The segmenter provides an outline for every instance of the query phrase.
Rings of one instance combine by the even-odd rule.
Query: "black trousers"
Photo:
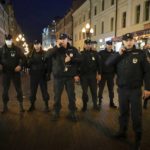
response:
[[[43,75],[41,75],[41,76],[37,74],[38,75],[30,75],[30,91],[31,89],[30,94],[30,99],[31,103],[34,103],[36,100],[36,96],[38,87],[39,85],[41,90],[42,96],[44,101],[48,101],[49,99],[49,95],[47,89],[47,82]]]
[[[7,103],[9,100],[8,92],[10,87],[11,81],[13,82],[15,89],[17,93],[17,98],[19,102],[22,102],[23,100],[23,96],[21,84],[21,77],[20,73],[16,73],[14,72],[12,73],[4,73],[3,76],[3,91],[2,98],[4,103]]]
[[[54,77],[54,110],[59,113],[61,108],[61,98],[64,87],[65,87],[68,97],[69,101],[69,106],[68,106],[71,112],[75,112],[76,108],[75,102],[76,98],[75,100],[75,94],[74,79],[70,77],[64,77],[58,78]]]
[[[134,89],[118,88],[119,100],[120,118],[119,116],[120,129],[125,131],[126,130],[127,130],[129,118],[130,110],[131,112],[131,116],[133,124],[133,128],[136,133],[139,132],[141,133],[142,131],[142,92],[141,88]]]
[[[82,97],[83,103],[87,103],[89,99],[88,94],[88,86],[90,89],[92,97],[93,105],[97,105],[97,85],[96,74],[90,74],[92,75],[82,76],[81,77],[81,84],[82,90],[83,94],[82,92]]]
[[[106,83],[107,81],[107,85],[109,93],[110,104],[113,104],[114,92],[114,74],[103,74],[100,82],[99,83],[99,89],[98,93],[99,103],[101,104],[103,96],[101,95],[103,95],[103,91]]]

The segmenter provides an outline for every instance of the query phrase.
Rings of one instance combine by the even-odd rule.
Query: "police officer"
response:
[[[76,111],[75,98],[74,77],[76,76],[77,70],[77,63],[79,60],[80,59],[79,54],[76,48],[72,47],[68,42],[68,35],[64,33],[62,33],[57,41],[56,45],[54,48],[49,50],[47,54],[47,58],[52,58],[52,71],[54,78],[54,110],[52,118],[53,122],[54,121],[58,120],[60,114],[61,104],[61,96],[65,85],[65,89],[66,89],[69,101],[69,109],[70,111],[67,117],[71,120],[73,121],[77,121],[77,117],[75,111]]]
[[[48,61],[47,63],[44,56],[45,54],[46,53],[42,50],[41,43],[39,40],[35,40],[34,42],[34,46],[33,50],[29,53],[27,63],[28,61],[28,66],[30,70],[30,88],[31,92],[30,93],[30,99],[31,105],[28,111],[31,112],[35,110],[35,105],[36,97],[38,86],[39,84],[41,91],[42,95],[44,103],[45,103],[45,107],[44,111],[47,112],[49,111],[48,101],[49,99],[49,95],[47,89],[47,78],[48,74],[50,74],[50,67],[48,67]]]
[[[119,103],[120,115],[119,120],[120,128],[119,132],[114,136],[117,138],[126,138],[126,134],[129,118],[129,110],[131,110],[131,115],[133,123],[133,127],[135,134],[135,149],[137,150],[140,148],[140,144],[142,135],[142,119],[141,121],[142,115],[142,102],[141,104],[142,95],[141,86],[142,88],[143,79],[145,82],[145,86],[144,95],[146,99],[150,94],[150,72],[149,65],[146,59],[145,53],[142,51],[135,48],[134,43],[133,35],[130,33],[123,35],[123,39],[122,37],[124,47],[120,49],[119,53],[117,53],[111,56],[107,61],[107,65],[116,65],[117,77],[118,90],[119,98]]]
[[[80,69],[80,78],[82,90],[83,91],[82,96],[83,105],[82,110],[84,113],[87,109],[87,103],[89,98],[88,97],[88,88],[89,86],[92,95],[93,105],[94,110],[98,110],[99,112],[99,108],[97,104],[97,80],[100,80],[101,76],[101,70],[100,59],[97,52],[93,51],[91,48],[91,40],[88,40],[88,39],[84,41],[84,50],[81,54],[82,62],[81,60]]]
[[[107,85],[109,93],[109,100],[110,98],[109,106],[112,108],[117,108],[114,103],[113,101],[114,95],[114,81],[115,67],[113,66],[106,66],[105,63],[106,61],[114,52],[112,48],[112,41],[107,41],[106,44],[106,48],[103,50],[99,52],[99,55],[101,59],[102,65],[102,72],[101,77],[102,75],[101,81],[99,83],[99,89],[98,93],[99,101],[99,106],[101,106],[103,96],[103,92],[105,85],[106,81],[107,83]]]
[[[145,47],[144,52],[145,50],[147,60],[150,65],[150,44],[148,44],[146,45],[145,45],[144,49]],[[148,100],[150,100],[150,96],[146,98],[144,98],[144,102],[143,107],[145,109],[147,109]],[[149,69],[150,69],[150,68],[149,67]]]
[[[3,113],[7,112],[8,110],[8,106],[7,106],[9,99],[8,92],[10,85],[10,84],[12,80],[15,87],[17,94],[17,98],[19,102],[20,106],[20,112],[24,112],[23,105],[23,97],[21,83],[21,75],[20,73],[25,62],[25,56],[20,48],[19,48],[13,44],[13,40],[11,35],[9,34],[10,35],[6,35],[5,40],[5,44],[0,50],[0,62],[3,68],[3,92],[2,96],[3,102]]]

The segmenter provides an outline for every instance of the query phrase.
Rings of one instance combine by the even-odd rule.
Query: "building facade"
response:
[[[0,47],[4,44],[5,34],[7,34],[9,31],[8,19],[8,15],[4,8],[2,4],[0,2]]]
[[[56,22],[54,19],[51,24],[47,27],[43,29],[42,38],[42,46],[44,50],[48,50],[49,48],[54,47],[54,46],[56,43]]]
[[[71,38],[73,35],[73,21],[72,14],[73,10],[71,8],[65,15],[65,16],[58,21],[56,25],[56,38],[58,38],[61,33],[65,33],[69,35]]]
[[[94,31],[91,38],[99,43],[97,49],[103,49],[105,46],[105,42],[111,39],[113,40],[117,43],[116,46],[120,40],[122,35],[129,32],[135,33],[134,34],[137,40],[139,40],[143,44],[149,40],[150,36],[150,1],[148,0],[86,0],[73,14],[73,21],[74,30],[73,28],[74,38],[74,45],[78,48],[83,48],[83,44],[86,37],[85,33],[82,33],[82,28],[88,23],[90,24]]]
[[[64,33],[68,34],[72,39],[73,37],[74,32],[73,29],[74,28],[73,25],[74,20],[73,22],[73,17],[72,15],[74,11],[78,9],[81,5],[82,4],[87,0],[73,0],[72,2],[72,6],[70,10],[68,10],[68,12],[63,16],[65,17],[63,17],[57,22],[56,29],[56,37],[58,38],[60,34],[60,33]]]

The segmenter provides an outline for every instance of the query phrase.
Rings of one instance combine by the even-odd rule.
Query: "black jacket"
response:
[[[107,49],[105,49],[103,50],[98,53],[101,59],[102,69],[102,74],[114,74],[115,72],[115,67],[113,66],[107,66],[105,63],[109,57],[113,54],[114,54],[114,53],[113,49],[111,52],[107,51]]]
[[[38,76],[42,76],[46,74],[50,74],[51,72],[51,63],[50,58],[48,62],[48,60],[45,60],[45,56],[46,52],[42,50],[39,52],[37,52],[33,49],[29,55],[27,57],[27,65],[30,70],[30,75]]]
[[[15,72],[14,70],[16,66],[20,65],[22,68],[25,64],[26,60],[26,58],[21,49],[14,45],[10,48],[9,48],[5,45],[1,48],[0,49],[0,63],[3,67],[3,71],[4,73],[7,72]]]
[[[83,50],[85,51],[81,52],[81,59],[82,57],[81,61],[82,60],[80,64],[80,74],[81,76],[86,75],[97,74],[95,73],[101,74],[101,63],[100,58],[97,52],[96,52],[92,50]]]
[[[69,43],[66,48],[61,47],[59,48],[56,46],[48,51],[46,57],[46,59],[52,59],[52,72],[55,78],[66,77],[75,77],[73,76],[77,75],[77,64],[80,60],[80,56],[76,48],[71,46]],[[65,60],[66,54],[70,56],[71,57],[71,61],[67,63],[65,63]]]
[[[144,51],[136,49],[133,49],[129,51],[127,49],[126,52],[122,55],[121,55],[118,53],[116,53],[109,58],[106,62],[106,65],[116,65],[117,77],[117,82],[119,87],[128,88],[141,88],[141,87],[143,83],[143,79],[145,83],[145,88],[146,90],[150,90],[150,65],[147,60]]]

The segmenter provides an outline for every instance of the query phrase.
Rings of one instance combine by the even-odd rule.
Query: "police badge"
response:
[[[92,57],[92,60],[95,61],[95,57]]]
[[[15,57],[15,53],[13,51],[11,54],[11,57]]]
[[[133,58],[133,61],[132,61],[135,65],[138,61],[138,59],[137,58]]]

